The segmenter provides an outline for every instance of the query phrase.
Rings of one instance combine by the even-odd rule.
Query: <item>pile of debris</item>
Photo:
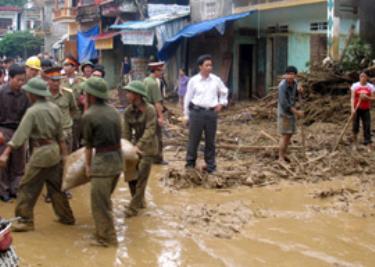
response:
[[[304,139],[298,133],[294,138],[290,148],[290,164],[282,164],[277,161],[278,141],[278,135],[276,129],[277,90],[273,90],[264,98],[255,102],[238,103],[223,112],[220,116],[219,129],[217,135],[217,154],[219,170],[213,176],[202,172],[202,164],[195,170],[186,170],[179,163],[183,163],[187,138],[187,127],[182,124],[181,112],[171,105],[169,109],[169,123],[166,128],[167,137],[165,142],[176,164],[172,164],[168,172],[162,179],[163,183],[167,186],[179,189],[198,186],[209,188],[228,188],[239,185],[252,186],[263,186],[276,183],[283,179],[298,181],[299,180],[315,182],[321,180],[327,180],[339,176],[372,174],[375,160],[363,147],[356,151],[352,151],[350,145],[350,134],[345,135],[342,141],[345,145],[336,151],[336,143],[345,123],[350,115],[350,85],[358,79],[359,73],[337,74],[321,70],[317,70],[310,74],[301,74],[299,79],[304,88],[303,103],[302,108],[306,115],[303,121],[305,132]],[[375,68],[370,68],[367,72],[371,77],[375,76]],[[302,127],[301,121],[298,128]]]

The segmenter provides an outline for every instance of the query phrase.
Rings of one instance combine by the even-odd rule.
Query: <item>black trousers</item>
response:
[[[189,116],[189,138],[188,143],[187,154],[186,159],[188,167],[195,167],[197,156],[197,149],[198,149],[202,134],[204,132],[205,143],[204,156],[205,161],[207,165],[207,170],[211,172],[216,170],[215,147],[215,142],[217,126],[217,113],[213,110],[197,110],[191,109]]]
[[[371,138],[371,119],[370,110],[368,109],[362,110],[364,109],[358,109],[355,116],[353,124],[353,133],[358,135],[360,126],[360,121],[362,121],[362,124],[364,136],[364,144],[367,145],[371,143],[372,143]]]

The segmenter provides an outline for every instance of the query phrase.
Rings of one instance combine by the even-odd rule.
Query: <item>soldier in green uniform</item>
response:
[[[65,87],[61,87],[61,79],[63,78],[61,74],[61,67],[50,67],[43,71],[44,76],[47,81],[47,83],[51,96],[46,99],[56,104],[60,109],[63,115],[63,134],[67,149],[67,153],[70,154],[73,148],[73,134],[72,130],[73,126],[73,116],[78,112],[78,108],[74,97],[71,89]],[[44,200],[48,203],[51,202],[50,194],[48,193]],[[70,192],[66,192],[68,198],[71,198],[72,196]]]
[[[111,196],[116,186],[119,176],[123,169],[123,163],[121,149],[121,118],[119,113],[114,109],[105,103],[109,97],[108,92],[108,85],[103,78],[91,77],[81,85],[86,93],[86,100],[89,107],[82,119],[83,135],[85,147],[85,161],[86,175],[91,178],[91,207],[96,229],[94,245],[107,246],[117,244],[116,234],[113,223]],[[93,157],[93,149],[95,149],[95,154]]]
[[[135,146],[140,157],[140,160],[137,167],[137,173],[136,177],[125,177],[128,181],[132,199],[129,206],[125,211],[126,217],[131,217],[136,215],[140,209],[145,207],[145,192],[147,183],[154,157],[158,152],[158,145],[156,133],[157,121],[156,112],[154,107],[146,102],[145,100],[148,96],[144,84],[140,81],[133,81],[123,88],[127,91],[126,95],[129,105],[126,109],[124,115],[124,138],[132,142]]]
[[[13,231],[29,231],[34,230],[34,226],[33,209],[45,183],[51,195],[53,209],[57,216],[60,223],[70,225],[76,223],[68,201],[65,195],[61,190],[62,178],[62,160],[66,155],[66,148],[63,136],[62,118],[62,114],[60,110],[55,104],[48,102],[45,98],[51,95],[45,82],[40,78],[32,78],[22,89],[27,92],[27,95],[32,105],[27,111],[22,120],[17,130],[8,144],[8,146],[0,157],[0,167],[4,167],[12,150],[20,147],[29,139],[33,150],[24,175],[20,182],[15,214],[22,219],[13,225]]]
[[[46,99],[56,104],[60,109],[63,115],[63,133],[66,144],[68,150],[68,154],[72,152],[72,134],[73,120],[72,116],[77,112],[77,105],[71,90],[67,88],[60,86],[62,77],[60,73],[61,73],[61,67],[52,67],[45,70],[44,73],[46,77],[48,86],[51,96]]]
[[[76,74],[79,63],[72,57],[67,57],[63,64],[63,68],[65,73],[65,77],[61,81],[61,88],[64,89],[64,88],[71,89],[78,107],[78,111],[73,115],[73,126],[72,130],[73,134],[73,151],[77,150],[81,145],[81,126],[80,121],[83,113],[85,109],[84,97],[83,92],[80,85],[86,78],[79,76]]]
[[[61,87],[61,79],[63,78],[60,73],[61,73],[61,67],[52,67],[45,70],[44,73],[46,77],[49,90],[51,92],[51,96],[46,99],[56,104],[60,109],[63,115],[63,133],[69,155],[72,151],[73,139],[72,134],[73,120],[72,116],[78,111],[77,105],[71,90],[69,88]]]
[[[83,63],[82,61],[81,68],[81,72],[84,78],[85,77],[87,79],[91,77],[94,71],[95,65],[90,61],[84,61]]]
[[[154,163],[163,165],[167,164],[163,157],[162,128],[164,124],[164,117],[163,113],[164,109],[163,102],[163,98],[161,93],[161,89],[159,85],[158,79],[162,78],[163,72],[164,62],[155,62],[148,65],[151,72],[149,76],[145,78],[144,82],[148,96],[148,101],[155,107],[157,114],[157,121],[158,121],[157,125],[156,132],[158,143],[158,152],[154,159]]]

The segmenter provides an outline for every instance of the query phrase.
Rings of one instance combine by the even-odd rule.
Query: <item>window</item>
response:
[[[327,30],[327,22],[314,22],[310,24],[310,30],[313,31],[322,31]]]
[[[267,32],[270,33],[287,33],[288,31],[288,25],[275,25],[277,26],[272,26],[267,28]]]
[[[0,28],[5,29],[6,29],[10,26],[12,26],[12,19],[4,18],[0,18]]]

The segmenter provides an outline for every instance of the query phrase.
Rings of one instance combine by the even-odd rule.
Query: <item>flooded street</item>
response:
[[[147,196],[148,206],[139,217],[125,220],[123,215],[124,205],[129,201],[129,193],[124,181],[120,182],[114,196],[116,227],[120,244],[118,248],[98,248],[89,246],[90,236],[93,230],[89,199],[89,184],[73,190],[72,206],[77,220],[77,226],[64,226],[56,223],[51,207],[40,198],[35,211],[36,231],[28,233],[14,233],[14,246],[21,259],[21,266],[78,266],[82,267],[107,266],[303,266],[374,266],[375,258],[375,238],[374,195],[365,197],[366,201],[348,202],[334,201],[335,197],[316,197],[317,193],[322,191],[349,190],[360,191],[360,185],[356,178],[347,178],[341,181],[320,182],[314,184],[292,183],[286,182],[261,188],[251,188],[243,187],[221,190],[211,190],[199,188],[176,191],[163,187],[159,179],[165,170],[154,167]],[[3,217],[13,217],[14,204],[1,204],[0,211]],[[375,188],[368,188],[368,194],[373,194]]]

